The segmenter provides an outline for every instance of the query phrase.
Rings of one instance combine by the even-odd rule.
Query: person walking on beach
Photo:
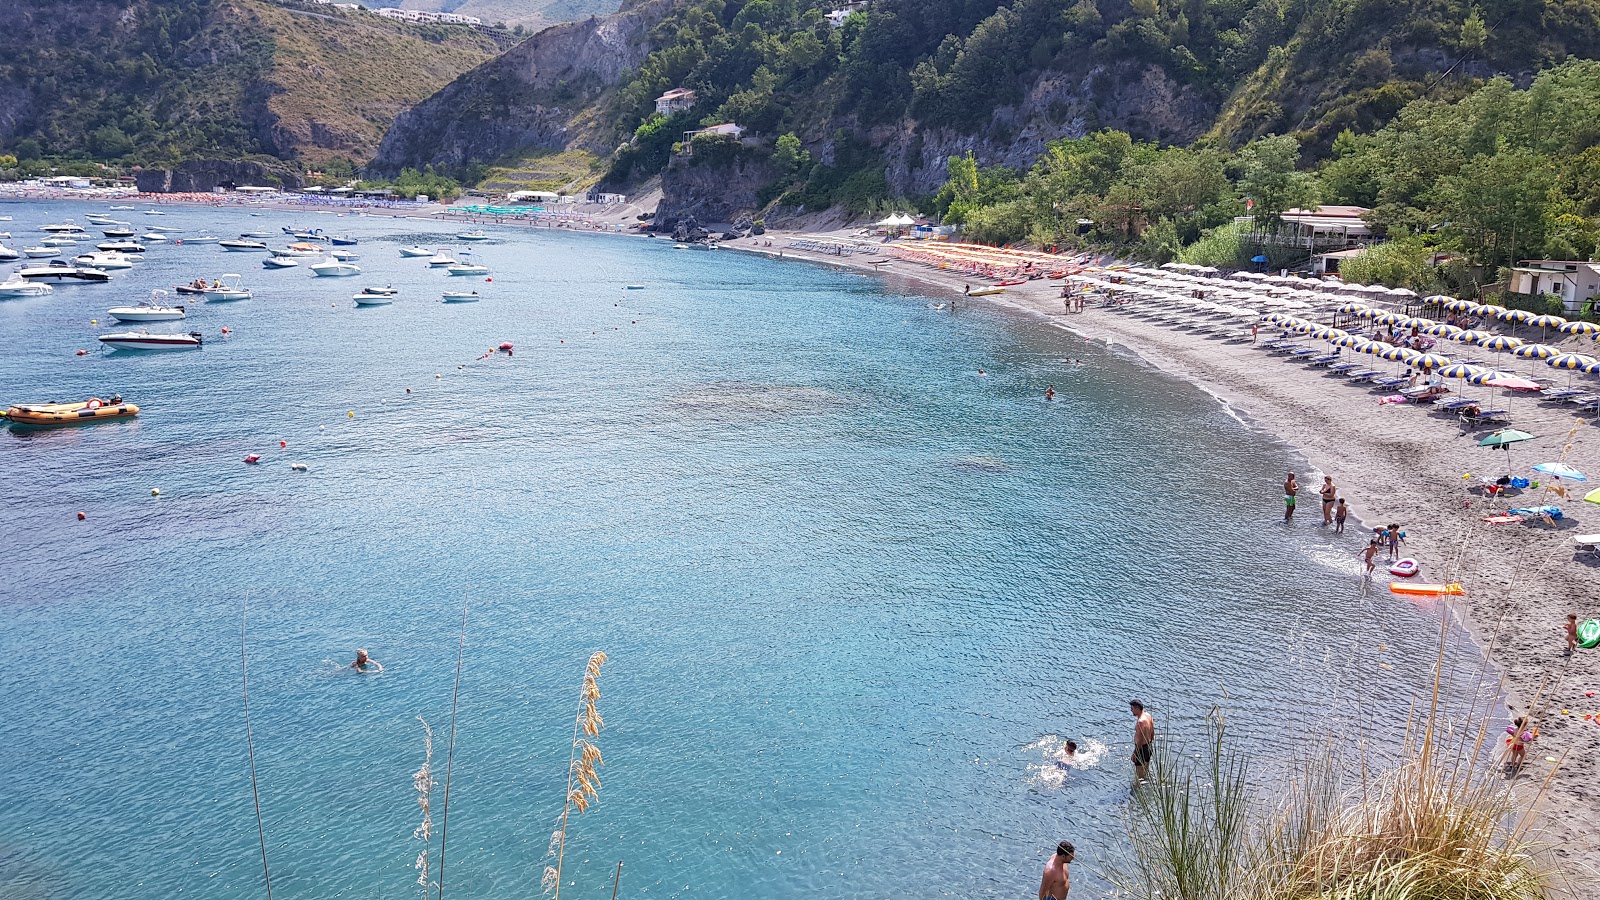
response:
[[[1322,501],[1323,526],[1332,524],[1335,501],[1337,496],[1336,488],[1331,477],[1325,474],[1323,486],[1318,490]]]
[[[1251,344],[1253,345],[1257,343],[1259,324],[1257,323],[1252,323],[1251,330]]]
[[[1066,900],[1070,887],[1069,865],[1075,856],[1075,847],[1068,841],[1061,841],[1045,866],[1037,900]]]
[[[1335,530],[1335,534],[1343,534],[1348,511],[1345,499],[1341,497],[1338,499],[1336,508],[1334,512]]]
[[[1571,655],[1575,650],[1577,646],[1577,634],[1578,618],[1576,614],[1569,613],[1564,626],[1565,638],[1565,655]]]
[[[1294,473],[1289,471],[1284,486],[1284,497],[1286,506],[1284,518],[1285,524],[1290,522],[1294,513],[1298,489],[1298,484]]]
[[[1131,759],[1133,763],[1136,776],[1140,781],[1148,776],[1148,768],[1153,757],[1153,745],[1155,730],[1153,718],[1146,710],[1141,700],[1132,698],[1129,702],[1130,711],[1136,718],[1134,737],[1134,747]]]
[[[1375,557],[1379,550],[1379,542],[1377,538],[1373,538],[1368,545],[1359,555],[1363,557],[1365,564],[1365,573],[1368,577],[1375,571]]]

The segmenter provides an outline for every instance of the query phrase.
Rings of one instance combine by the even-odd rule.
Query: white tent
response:
[[[879,227],[903,227],[915,225],[915,220],[908,215],[902,214],[894,214],[875,224]]]

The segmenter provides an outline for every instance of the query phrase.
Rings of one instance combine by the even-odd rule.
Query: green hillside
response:
[[[254,0],[58,0],[52,3],[0,0],[0,16],[10,27],[6,52],[0,54],[0,150],[26,158],[42,156],[150,163],[197,157],[230,158],[263,153],[316,165],[335,159],[367,160],[394,116],[500,50],[495,37],[472,29],[401,25],[367,13],[324,12],[311,7]]]

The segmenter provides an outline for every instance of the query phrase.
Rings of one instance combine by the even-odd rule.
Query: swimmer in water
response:
[[[1048,385],[1044,395],[1046,400],[1053,400],[1055,393],[1053,385]]]
[[[1076,760],[1077,746],[1076,741],[1068,740],[1054,757],[1055,765],[1059,768],[1065,770],[1070,769],[1070,764]]]
[[[982,376],[986,376],[986,373],[987,374],[985,370],[980,368],[977,373],[978,375]]]
[[[359,672],[365,672],[369,671],[369,667],[379,672],[383,671],[382,665],[377,661],[370,658],[366,649],[363,648],[356,651],[356,660],[351,664],[351,668]]]

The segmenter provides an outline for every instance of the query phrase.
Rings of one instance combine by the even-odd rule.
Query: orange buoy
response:
[[[88,351],[84,349],[80,349],[76,351],[75,355],[81,356],[87,355]]]
[[[76,514],[79,521],[82,521],[86,519],[86,514],[80,511]]]
[[[486,277],[485,281],[487,282],[485,283],[492,283],[493,281],[492,275],[491,277]]]
[[[282,448],[286,448],[287,445],[285,440],[280,440],[279,444],[281,449]]]

